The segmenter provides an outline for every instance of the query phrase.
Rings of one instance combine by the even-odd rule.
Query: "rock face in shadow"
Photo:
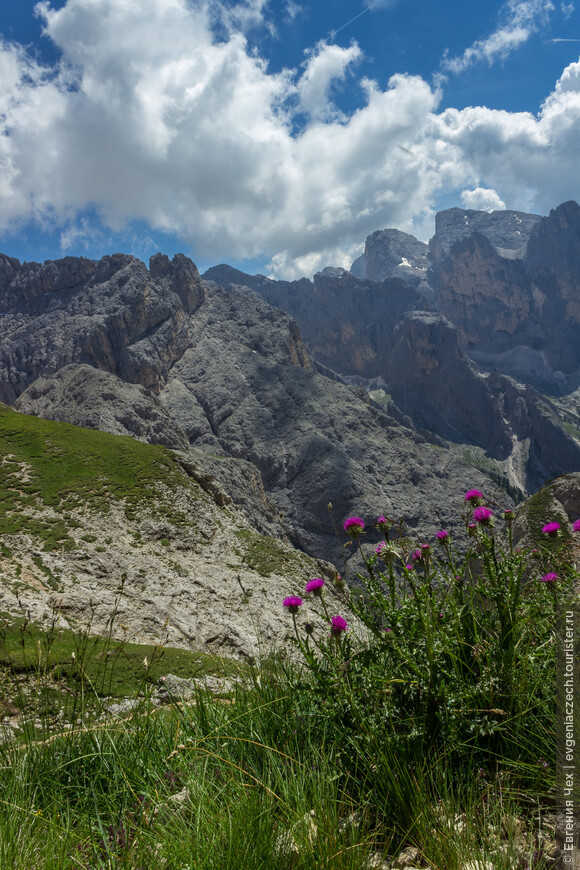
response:
[[[382,393],[382,405],[390,401],[419,429],[459,444],[474,445],[483,450],[515,487],[529,493],[549,477],[580,468],[579,442],[574,433],[578,426],[580,407],[567,416],[553,398],[569,395],[580,383],[580,207],[571,201],[560,206],[546,218],[509,211],[491,213],[450,209],[437,215],[435,235],[428,246],[397,230],[387,229],[368,236],[363,257],[356,261],[350,274],[341,269],[326,269],[311,281],[278,282],[259,276],[249,276],[223,265],[209,270],[205,276],[225,286],[246,285],[295,317],[314,363],[341,375],[342,379]],[[498,371],[504,377],[500,387],[494,377]]]
[[[328,274],[328,270],[314,276],[313,281],[279,282],[259,276],[250,276],[226,266],[218,266],[208,270],[203,277],[225,287],[250,287],[271,305],[288,312],[298,323],[301,335],[310,355],[323,365],[337,372],[373,378],[383,374],[384,360],[392,349],[394,342],[394,331],[406,311],[420,307],[423,299],[420,290],[399,279],[391,279],[379,283],[368,280],[360,280],[344,270],[338,275]]]
[[[488,367],[493,366],[539,389],[556,395],[570,392],[580,384],[580,253],[580,207],[573,201],[561,205],[546,218],[537,218],[521,231],[526,243],[518,252],[499,247],[497,241],[508,242],[510,238],[493,234],[495,212],[480,224],[477,231],[457,239],[435,236],[430,245],[431,270],[429,280],[435,290],[438,308],[459,328],[466,352],[477,362]],[[498,228],[503,225],[498,216]]]
[[[478,444],[497,458],[505,459],[509,455],[512,445],[505,429],[499,409],[493,400],[486,381],[460,350],[458,330],[442,315],[425,312],[411,312],[397,328],[398,341],[385,365],[385,379],[395,403],[421,427],[435,432],[448,440]]]

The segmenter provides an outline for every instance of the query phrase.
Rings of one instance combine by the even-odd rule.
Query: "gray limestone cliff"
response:
[[[307,348],[319,370],[367,388],[396,417],[395,406],[428,438],[435,436],[482,450],[500,475],[523,492],[533,491],[548,478],[580,467],[579,441],[576,435],[579,407],[566,417],[556,399],[571,393],[580,382],[580,312],[577,308],[580,295],[580,209],[576,203],[564,203],[547,218],[515,212],[489,213],[451,209],[437,215],[436,234],[427,247],[404,233],[389,229],[374,233],[367,239],[363,265],[359,261],[354,273],[326,268],[311,281],[279,282],[259,276],[249,276],[223,265],[209,270],[204,276],[226,287],[246,285],[295,317]],[[516,380],[498,394],[493,385],[494,371]],[[507,403],[508,413],[502,412],[500,393],[518,393],[518,404]],[[545,426],[545,415],[536,412],[540,404],[550,408],[552,427]],[[527,426],[518,425],[523,415]]]
[[[195,265],[183,255],[176,255],[172,261],[160,254],[152,258],[150,271],[136,258],[121,254],[103,257],[98,263],[89,260],[69,258],[40,265],[36,263],[21,264],[0,256],[0,357],[1,363],[0,400],[11,403],[39,376],[56,372],[65,365],[85,363],[116,374],[123,379],[159,391],[172,364],[188,344],[188,318],[204,300],[204,289]]]
[[[40,266],[13,268],[12,280],[4,281],[0,376],[6,396],[28,411],[168,443],[197,452],[190,462],[239,504],[256,527],[292,541],[299,548],[342,565],[350,554],[339,528],[347,515],[406,517],[410,529],[433,530],[440,519],[454,514],[454,502],[470,486],[484,488],[499,501],[510,502],[510,497],[452,447],[426,441],[395,408],[380,407],[362,390],[315,372],[295,321],[247,287],[227,290],[200,281],[194,266],[184,258],[153,258],[150,270],[133,258],[118,257],[90,265],[84,260],[82,282],[70,286],[70,263],[64,265],[64,287],[54,278],[59,263],[46,264],[52,280],[49,289]],[[399,281],[391,298],[380,289],[376,305],[391,306],[398,320],[405,294],[415,300],[416,291]],[[337,296],[326,275],[314,284],[332,305]],[[36,292],[23,301],[16,290],[34,273]],[[345,286],[354,310],[359,300],[348,276]],[[344,354],[356,355],[356,341],[346,338]],[[377,292],[369,284],[368,299]]]

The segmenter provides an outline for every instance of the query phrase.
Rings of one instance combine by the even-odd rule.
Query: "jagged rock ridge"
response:
[[[573,202],[561,205],[546,218],[515,212],[479,212],[450,209],[437,215],[435,236],[427,246],[396,230],[377,231],[367,238],[364,257],[352,265],[355,272],[324,270],[311,281],[278,282],[259,276],[248,276],[223,265],[208,270],[204,276],[226,286],[245,284],[279,307],[293,314],[314,361],[375,392],[371,394],[395,403],[417,427],[458,443],[477,446],[504,471],[511,483],[527,493],[536,490],[548,478],[580,467],[580,451],[577,437],[580,409],[568,401],[564,415],[556,397],[568,394],[580,384],[580,208]],[[504,375],[500,388],[493,372]]]
[[[353,511],[371,519],[383,513],[406,517],[411,527],[428,531],[455,514],[454,500],[473,484],[485,489],[505,504],[511,499],[463,459],[462,450],[426,441],[394,406],[378,407],[363,390],[315,372],[295,321],[251,290],[235,288],[228,291],[202,281],[188,258],[152,258],[150,271],[137,259],[118,255],[97,263],[82,262],[83,280],[73,283],[71,262],[65,261],[62,287],[56,278],[59,263],[7,265],[0,295],[4,315],[0,320],[0,381],[5,399],[31,412],[129,432],[145,439],[166,438],[168,418],[176,424],[176,444],[184,437],[196,451],[192,461],[202,468],[204,451],[219,483],[241,504],[251,520],[270,533],[285,536],[308,552],[342,564],[346,553],[334,529]],[[398,312],[404,308],[400,297],[417,298],[417,290],[397,281],[397,292],[380,301]],[[75,367],[87,365],[119,380],[114,390],[107,379]],[[94,395],[103,397],[108,409],[98,421]],[[63,396],[63,384],[75,396],[72,404]]]

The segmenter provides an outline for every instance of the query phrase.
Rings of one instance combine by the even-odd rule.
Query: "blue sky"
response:
[[[580,198],[580,14],[572,0],[336,0],[326,3],[295,0],[194,0],[3,0],[0,19],[0,251],[24,260],[130,252],[146,260],[153,252],[185,252],[203,269],[220,261],[281,278],[309,275],[328,264],[348,266],[360,252],[369,232],[395,226],[427,240],[433,232],[435,212],[453,205],[487,210],[507,208],[544,214],[564,200]]]

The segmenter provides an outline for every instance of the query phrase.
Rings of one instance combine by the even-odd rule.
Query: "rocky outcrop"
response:
[[[94,501],[86,490],[74,486],[75,472],[68,482],[62,469],[58,484],[68,483],[59,500],[58,487],[51,476],[50,504],[43,500],[46,482],[42,477],[50,467],[51,452],[65,458],[73,439],[69,428],[52,422],[36,442],[34,467],[11,454],[8,477],[4,476],[4,497],[14,499],[28,521],[10,533],[1,528],[0,609],[46,626],[58,625],[96,634],[109,634],[118,639],[188,648],[250,660],[287,645],[293,622],[281,604],[286,595],[303,594],[305,582],[313,576],[325,577],[329,606],[336,611],[344,610],[333,567],[296,550],[287,543],[258,534],[234,505],[227,503],[177,455],[163,454],[153,447],[139,451],[140,469],[147,468],[149,484],[138,505],[129,505],[117,482],[104,492],[108,482],[100,480],[101,498]],[[25,437],[18,415],[0,406],[0,426],[5,444]],[[90,455],[95,449],[95,433],[79,429],[74,435],[74,445]],[[305,602],[305,607],[323,631],[327,622],[317,602]],[[62,545],[48,539],[46,530],[56,523],[67,531]],[[32,476],[39,485],[32,495],[19,497],[17,488]],[[113,436],[100,437],[96,449],[115,452],[119,440]],[[299,614],[299,622],[308,618],[306,613]],[[70,463],[79,462],[74,453]]]
[[[167,412],[157,397],[140,385],[127,383],[113,374],[83,364],[65,366],[53,375],[41,376],[18,397],[14,407],[21,412],[83,427],[97,429],[119,435],[128,435],[152,444],[160,444],[176,450],[187,450],[189,442],[185,434]]]
[[[412,284],[417,284],[425,279],[429,268],[428,251],[428,246],[411,235],[395,229],[386,229],[381,231],[376,231],[366,239],[363,261],[364,265],[355,266],[354,273],[351,266],[351,272],[359,277],[379,282],[392,277],[400,278]]]
[[[297,322],[308,353],[329,369],[348,375],[356,374],[364,378],[373,378],[383,374],[385,359],[392,349],[394,342],[394,330],[406,312],[419,306],[422,299],[421,293],[401,279],[392,279],[379,283],[373,281],[356,279],[351,273],[341,269],[339,276],[326,272],[316,274],[313,281],[279,282],[257,276],[249,276],[221,265],[205,272],[204,277],[227,287],[247,286],[254,290],[270,304],[288,312]]]
[[[455,496],[474,484],[509,502],[509,498],[452,450],[426,442],[400,413],[391,414],[371,403],[366,392],[315,372],[294,320],[247,287],[225,290],[209,283],[197,284],[195,266],[154,257],[150,271],[131,258],[104,258],[81,287],[42,294],[32,306],[13,297],[2,323],[6,338],[0,350],[0,382],[17,387],[15,359],[28,379],[49,378],[31,386],[20,406],[50,416],[129,432],[142,438],[159,438],[168,419],[176,425],[175,444],[197,449],[197,480],[205,472],[202,451],[209,454],[211,474],[230,497],[237,500],[256,527],[288,538],[301,549],[342,564],[351,551],[343,548],[344,536],[335,532],[350,513],[364,514],[369,522],[383,513],[406,518],[410,528],[435,529],[438,513],[452,516]],[[361,287],[347,272],[339,294],[327,274],[308,286],[323,297],[328,320],[344,290],[352,310],[365,303],[393,313],[393,322],[416,292],[403,282]],[[75,371],[57,365],[86,346],[90,336],[94,367],[133,384],[130,390],[82,367]],[[329,361],[357,357],[357,340],[346,337],[343,345],[329,349]],[[143,315],[151,309],[164,311],[158,327],[144,332]],[[97,419],[98,396],[104,401],[103,420]],[[373,371],[365,357],[362,372]],[[376,328],[388,337],[388,327]],[[180,274],[191,277],[180,284]],[[184,294],[193,287],[193,299]]]
[[[565,548],[570,562],[578,566],[580,562],[580,542],[577,534],[573,533],[573,523],[580,518],[580,473],[570,473],[551,481],[544,487],[527,499],[519,506],[513,528],[514,543],[521,547],[546,547],[546,536],[541,532],[546,522],[558,522],[560,526],[559,538],[551,542],[556,546]]]
[[[546,219],[509,212],[493,214],[450,210],[438,216],[436,235],[428,248],[405,234],[387,229],[368,238],[364,263],[374,262],[376,278],[399,272],[405,249],[420,271],[430,261],[429,282],[407,274],[407,281],[390,277],[379,282],[358,278],[342,269],[326,269],[313,280],[287,283],[245,274],[221,265],[205,274],[228,287],[246,285],[274,304],[292,313],[299,325],[307,348],[320,372],[368,388],[376,401],[394,418],[414,427],[429,439],[435,436],[459,445],[476,446],[486,454],[490,473],[501,475],[521,492],[532,492],[549,478],[580,467],[579,441],[566,429],[564,416],[553,402],[541,400],[541,390],[558,395],[568,392],[575,375],[569,371],[580,338],[564,304],[557,280],[561,263],[568,264],[566,274],[580,276],[573,254],[578,230],[575,204],[565,204]],[[549,248],[549,239],[567,235],[556,255],[547,257],[543,275],[528,263],[525,252]],[[493,379],[496,371],[512,374],[521,384]]]
[[[172,261],[160,254],[151,259],[151,272],[136,258],[116,253],[96,262],[71,258],[46,264],[26,263],[17,267],[4,261],[4,281],[0,291],[0,369],[0,400],[11,403],[39,376],[53,373],[71,363],[86,363],[96,368],[112,372],[128,382],[137,383],[158,392],[165,382],[169,369],[188,344],[188,318],[203,301],[204,289],[195,265],[183,255],[176,255]]]
[[[185,404],[184,389],[190,393],[195,405],[203,408],[211,433],[197,437],[196,446],[248,461],[259,470],[268,498],[275,506],[283,527],[295,545],[336,562],[341,570],[345,552],[337,541],[334,525],[340,527],[345,517],[354,512],[372,519],[383,513],[406,517],[410,527],[434,528],[437,521],[434,509],[453,514],[451,502],[464,486],[468,488],[476,472],[450,451],[435,447],[372,404],[364,392],[318,375],[309,367],[293,364],[285,350],[288,316],[270,307],[254,294],[236,288],[227,292],[208,287],[205,302],[191,322],[191,345],[174,366],[160,399],[171,416],[179,422]],[[265,326],[269,345],[262,344]]]
[[[514,211],[495,211],[491,212],[451,208],[440,212],[436,216],[435,234],[429,245],[431,259],[437,260],[447,256],[455,243],[475,233],[482,235],[488,239],[495,248],[505,256],[512,258],[525,256],[530,236],[541,217],[537,215]]]
[[[430,244],[431,269],[428,280],[436,292],[438,307],[460,330],[466,352],[479,364],[496,368],[544,391],[557,395],[575,389],[580,383],[580,293],[580,207],[573,201],[560,206],[546,218],[531,216],[524,231],[524,216],[513,213],[494,213],[478,220],[465,218],[465,233],[450,232],[445,220],[438,220],[436,233]],[[515,259],[504,246],[516,244],[518,237],[512,230],[519,225],[527,241]],[[461,211],[453,210],[452,227],[461,229]],[[512,214],[511,221],[506,221],[505,214]]]

